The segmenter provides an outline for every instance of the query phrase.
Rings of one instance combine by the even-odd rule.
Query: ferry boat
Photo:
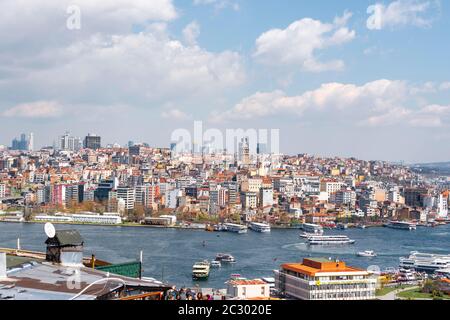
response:
[[[309,236],[307,239],[307,243],[310,245],[340,245],[353,244],[357,241],[351,239],[348,237],[344,235],[332,235],[328,236],[318,235],[312,235],[314,236]]]
[[[230,223],[226,223],[223,225],[226,231],[235,233],[242,234],[247,233],[248,229],[247,226],[236,224]]]
[[[221,266],[221,262],[219,261],[214,260],[210,262],[210,267],[213,268],[220,268]]]
[[[304,223],[300,225],[300,229],[309,234],[322,235],[324,232],[323,227],[320,225],[305,223]]]
[[[386,223],[385,222],[384,226],[389,228],[405,230],[415,230],[417,229],[417,225],[413,223],[404,221],[390,221]]]
[[[410,253],[409,257],[404,257],[400,258],[400,267],[403,268],[417,271],[418,272],[434,273],[436,271],[440,269],[445,269],[450,268],[450,255],[443,255],[426,253],[422,253],[415,251]]]
[[[198,262],[194,264],[192,272],[192,276],[194,280],[205,280],[209,278],[210,268],[210,263],[207,261],[201,261],[203,262]]]
[[[236,261],[234,257],[230,254],[219,253],[214,260],[222,263],[236,263]]]
[[[253,231],[254,231],[262,233],[269,233],[271,232],[271,228],[269,224],[253,222],[252,221],[249,225],[249,228]]]
[[[366,251],[359,252],[358,251],[357,256],[362,257],[376,257],[377,255],[374,251],[370,250],[366,250]]]

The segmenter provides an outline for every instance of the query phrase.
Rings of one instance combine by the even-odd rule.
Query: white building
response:
[[[0,184],[0,199],[3,198],[5,198],[6,194],[6,185],[4,184]]]
[[[135,196],[135,190],[134,188],[119,186],[117,189],[117,199],[123,199],[125,202],[125,209],[128,210],[133,210],[135,206],[136,197]]]
[[[448,192],[444,192],[439,195],[437,203],[437,214],[439,218],[447,218],[448,216],[448,204],[449,194]]]
[[[166,193],[166,207],[172,209],[173,209],[177,208],[178,204],[178,196],[179,198],[182,194],[182,191],[178,189],[173,189],[175,190],[171,190]]]
[[[260,206],[262,207],[273,206],[274,202],[273,195],[273,189],[260,189]]]
[[[264,280],[257,279],[255,280],[231,280],[227,282],[227,295],[239,299],[243,299],[268,298],[270,297],[270,284],[263,281]]]

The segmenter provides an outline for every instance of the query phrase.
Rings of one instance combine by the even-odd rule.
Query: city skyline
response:
[[[89,131],[101,135],[103,145],[115,143],[125,145],[127,141],[146,142],[152,146],[169,147],[171,132],[179,128],[192,129],[195,120],[203,121],[207,127],[224,131],[228,128],[280,129],[280,152],[287,154],[307,153],[324,156],[354,157],[367,160],[405,161],[409,163],[450,161],[450,150],[443,148],[450,141],[450,84],[448,60],[450,45],[445,39],[450,24],[448,3],[433,0],[349,1],[340,3],[266,2],[231,0],[186,1],[156,0],[149,2],[127,1],[128,11],[116,4],[122,1],[104,1],[100,4],[78,1],[80,12],[80,28],[70,29],[66,22],[72,16],[67,10],[72,3],[65,0],[56,5],[49,1],[25,1],[28,9],[25,13],[19,5],[7,0],[8,9],[1,12],[2,48],[0,117],[1,135],[0,144],[10,146],[11,140],[22,132],[34,132],[34,148],[50,145],[67,130],[77,137],[85,137]]]

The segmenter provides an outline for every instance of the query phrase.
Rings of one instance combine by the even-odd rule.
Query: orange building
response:
[[[303,260],[303,263],[293,263],[283,264],[280,270],[275,272],[276,288],[287,296],[303,300],[365,300],[374,299],[377,279],[371,276],[367,271],[348,266],[342,261],[337,261],[321,258],[309,258]]]

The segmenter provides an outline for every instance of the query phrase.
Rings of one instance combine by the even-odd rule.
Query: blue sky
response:
[[[281,151],[287,153],[309,153],[328,156],[352,156],[360,158],[415,162],[449,161],[450,157],[449,141],[450,97],[450,6],[446,2],[434,0],[355,1],[153,0],[105,0],[98,4],[87,0],[53,2],[49,0],[23,1],[27,8],[19,7],[14,0],[5,0],[0,15],[0,114],[0,144],[9,145],[11,139],[23,132],[35,132],[37,146],[47,145],[67,130],[78,136],[93,132],[101,134],[105,143],[125,143],[129,140],[148,142],[152,145],[169,146],[171,132],[178,128],[192,129],[194,120],[202,120],[208,128],[281,129]],[[66,24],[69,5],[76,5],[80,12],[80,29],[69,30]]]

